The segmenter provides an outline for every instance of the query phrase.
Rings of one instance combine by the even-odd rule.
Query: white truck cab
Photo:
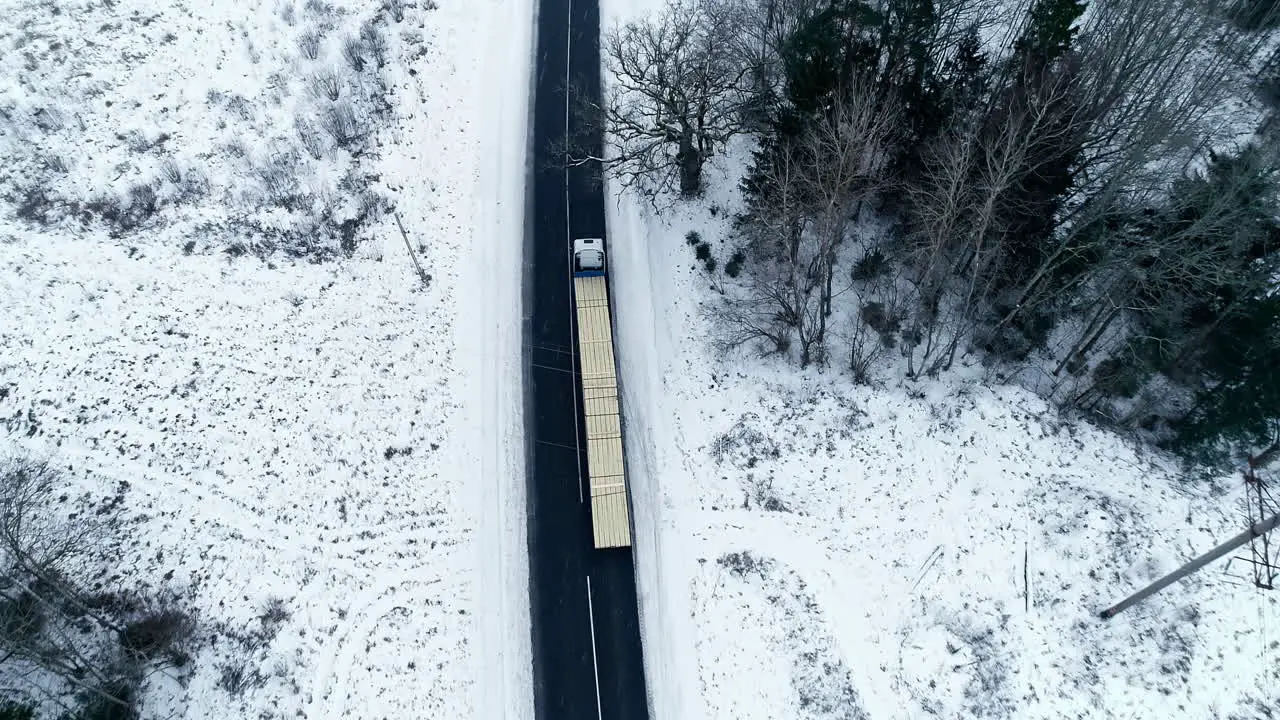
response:
[[[603,240],[599,238],[583,238],[574,240],[574,273],[605,273],[605,256],[603,244]]]

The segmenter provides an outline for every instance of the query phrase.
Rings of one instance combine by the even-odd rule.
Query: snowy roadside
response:
[[[44,13],[1,39],[24,51],[7,54],[0,104],[25,123],[10,128],[0,227],[0,415],[7,450],[34,453],[73,469],[77,489],[103,495],[124,481],[136,531],[115,583],[122,587],[162,587],[181,594],[207,627],[271,631],[250,645],[214,632],[182,685],[153,678],[144,707],[150,717],[522,717],[531,708],[519,395],[520,281],[532,1],[449,1],[379,7],[314,1],[259,7],[146,2],[60,3],[56,14],[10,2],[14,13]],[[343,63],[344,37],[360,37],[375,12],[387,14],[385,60],[370,55],[359,65],[384,70],[370,86],[353,74],[350,89],[389,106],[368,109],[369,146],[358,152],[293,124],[322,102],[309,79]],[[359,237],[350,257],[329,264],[288,259],[289,243],[351,252],[342,217],[358,219]],[[392,216],[367,211],[366,195],[394,204],[432,282],[423,289]],[[37,176],[47,184],[35,208],[24,205],[23,183]],[[120,215],[93,199],[116,193],[127,200]],[[266,170],[284,163],[294,176],[287,188]],[[53,216],[71,206],[83,208],[88,221]],[[334,228],[301,225],[312,211]],[[327,146],[296,150],[318,136]],[[260,240],[278,237],[273,254]],[[149,200],[150,214],[130,215]]]
[[[1240,529],[1239,478],[1222,478],[1214,486],[1184,484],[1171,461],[1090,426],[1063,419],[1040,399],[1014,387],[984,387],[961,369],[942,381],[857,387],[841,373],[805,374],[771,360],[720,356],[710,346],[712,327],[703,310],[716,296],[683,236],[696,230],[721,260],[729,235],[724,216],[736,206],[732,180],[717,172],[707,201],[656,218],[636,196],[609,191],[607,207],[628,455],[636,528],[636,559],[647,667],[656,720],[711,718],[1110,717],[1255,717],[1270,700],[1278,665],[1274,636],[1280,605],[1215,567],[1106,624],[1096,611]],[[604,27],[662,6],[658,0],[604,0]]]

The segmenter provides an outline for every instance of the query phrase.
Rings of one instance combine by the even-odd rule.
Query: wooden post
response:
[[[431,279],[430,275],[426,273],[421,264],[398,214],[398,212],[394,212],[393,214],[400,232],[403,238],[424,289],[429,287]]]

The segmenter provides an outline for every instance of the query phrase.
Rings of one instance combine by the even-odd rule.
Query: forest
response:
[[[645,193],[656,211],[703,196],[710,162],[750,152],[739,180],[743,204],[733,216],[733,245],[723,266],[697,237],[690,237],[720,299],[710,311],[722,346],[781,357],[799,367],[848,372],[861,383],[890,373],[923,379],[975,365],[988,381],[1025,384],[1066,410],[1143,437],[1197,461],[1219,461],[1272,444],[1280,429],[1280,131],[1280,3],[1275,0],[1037,0],[1016,5],[978,0],[675,0],[658,15],[606,31],[601,51],[615,80],[601,105],[576,104],[582,130],[565,151],[570,164],[597,161],[622,186]]]

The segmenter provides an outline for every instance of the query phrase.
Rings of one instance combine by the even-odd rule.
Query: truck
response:
[[[598,549],[629,547],[631,543],[631,530],[612,327],[606,273],[606,259],[603,238],[580,238],[573,242],[573,288],[579,361],[577,374],[581,390],[586,430],[590,503],[594,546]]]

